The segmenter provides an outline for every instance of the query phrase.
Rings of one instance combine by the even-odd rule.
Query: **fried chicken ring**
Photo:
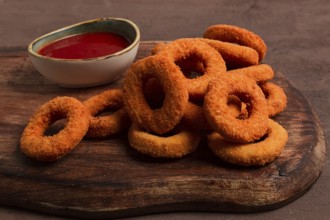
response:
[[[283,89],[279,86],[273,83],[270,82],[266,82],[259,85],[264,93],[265,95],[268,109],[268,113],[269,117],[272,117],[278,114],[283,111],[286,107],[287,103],[287,97]]]
[[[186,86],[184,82],[184,78],[178,66],[170,59],[164,56],[154,55],[156,56],[150,56],[142,59],[133,64],[126,73],[123,86],[124,94],[124,100],[127,111],[132,121],[149,132],[153,132],[157,134],[163,134],[172,130],[180,121],[184,113],[185,107],[188,101],[188,94]],[[156,78],[159,82],[165,93],[165,98],[161,107],[157,109],[152,109],[149,105],[144,95],[144,85],[150,78]]]
[[[267,132],[263,139],[252,143],[244,144],[237,144],[230,142],[226,141],[222,136],[215,132],[214,132],[207,136],[208,145],[214,154],[223,160],[233,164],[244,166],[261,166],[271,162],[277,158],[281,153],[287,142],[288,138],[288,134],[285,128],[271,119],[269,119],[268,127]]]
[[[268,125],[268,114],[266,100],[262,91],[255,81],[243,75],[231,74],[218,80],[214,80],[209,83],[208,90],[204,99],[204,113],[208,122],[213,129],[219,133],[225,138],[234,142],[243,143],[251,142],[260,138],[266,133]],[[229,95],[236,95],[242,102],[246,103],[246,107],[248,112],[248,117],[243,119],[236,118],[229,110],[227,104]]]
[[[189,128],[180,124],[174,133],[168,136],[158,136],[147,132],[138,126],[134,122],[130,128],[128,134],[128,138],[130,146],[141,153],[154,157],[169,158],[179,158],[191,153],[196,149],[201,139],[201,134],[196,130]]]
[[[258,83],[260,83],[273,79],[274,75],[274,71],[273,71],[272,67],[266,64],[261,64],[257,65],[251,66],[248,67],[235,69],[233,70],[227,71],[227,73],[231,74],[233,73],[242,74],[247,76],[253,79]]]
[[[20,141],[21,145],[20,146],[23,153],[32,158],[40,161],[49,162],[56,161],[71,151],[82,139],[88,130],[89,122],[89,113],[85,106],[77,99],[63,96],[55,98],[47,102],[40,107],[31,118],[24,130]],[[55,123],[55,121],[66,118],[66,122],[65,127],[56,134],[52,136],[45,136],[44,133],[51,124]]]
[[[112,89],[103,92],[90,98],[83,102],[84,104],[90,112],[91,116],[89,128],[86,134],[86,137],[101,138],[113,135],[118,133],[126,129],[128,129],[131,123],[127,112],[124,107],[123,98],[123,94],[122,90],[118,89]],[[102,116],[94,116],[105,110],[113,110],[114,112],[113,114]]]
[[[247,29],[232,25],[218,24],[219,25],[215,25],[208,27],[204,34],[204,38],[206,38],[218,40],[226,42],[236,43],[240,45],[246,46],[254,49],[258,52],[259,56],[259,61],[263,60],[266,54],[267,48],[266,44],[260,36]]]
[[[212,79],[218,78],[226,73],[226,66],[224,61],[219,53],[215,49],[203,42],[197,39],[189,38],[183,38],[171,42],[163,46],[160,46],[161,49],[155,54],[162,55],[170,57],[172,61],[178,65],[182,70],[192,65],[190,63],[201,64],[201,67],[198,68],[197,72],[202,71],[200,76],[193,78],[189,78],[189,75],[185,80],[189,95],[197,97],[203,97],[207,89],[208,82]],[[190,59],[194,62],[189,62]],[[188,63],[188,66],[183,64]]]

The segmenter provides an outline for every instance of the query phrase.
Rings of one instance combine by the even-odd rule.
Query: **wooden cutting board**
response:
[[[196,152],[181,159],[163,160],[150,158],[141,154],[130,148],[125,133],[112,138],[97,140],[85,139],[69,154],[58,162],[47,164],[36,162],[24,156],[19,149],[19,140],[22,132],[32,114],[40,105],[56,96],[67,95],[83,100],[110,88],[120,86],[120,80],[117,84],[84,89],[66,89],[49,82],[36,71],[30,62],[24,50],[2,50],[0,54],[0,204],[24,208],[57,215],[90,218],[111,218],[174,211],[254,212],[273,209],[283,206],[302,195],[309,189],[319,176],[325,160],[326,148],[324,137],[318,118],[303,94],[293,87],[281,73],[277,73],[273,81],[283,87],[288,97],[288,106],[275,120],[284,126],[289,134],[289,140],[280,157],[270,164],[259,168],[243,168],[227,164],[215,157],[207,147],[206,140],[202,141]],[[142,42],[137,59],[149,55],[154,42]]]

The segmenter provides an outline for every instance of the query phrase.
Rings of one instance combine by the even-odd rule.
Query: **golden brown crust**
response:
[[[271,66],[266,64],[261,64],[257,65],[251,66],[248,67],[235,69],[233,70],[227,71],[228,74],[233,74],[233,73],[237,74],[241,74],[249,77],[253,79],[258,83],[260,83],[273,79],[274,75],[274,72]]]
[[[163,42],[159,43],[157,43],[151,50],[151,55],[155,55],[161,51],[166,47],[167,43]]]
[[[245,46],[239,45],[234,43],[226,42],[218,40],[214,40],[205,38],[197,38],[215,49],[220,53],[224,60],[228,69],[232,69],[245,67],[253,65],[257,65],[259,62],[259,56],[256,50],[252,48]]]
[[[216,25],[215,25],[208,27],[204,34],[204,38],[206,38],[218,40],[226,42],[237,43],[237,44],[253,48],[254,49],[258,52],[259,56],[259,61],[263,60],[265,56],[267,51],[267,47],[265,43],[262,38],[258,35],[247,29],[232,25],[220,24]]]
[[[273,83],[269,82],[265,82],[265,83],[260,84],[260,86],[265,95],[268,109],[268,113],[269,117],[272,117],[279,114],[280,113],[286,108],[287,102],[287,97],[283,89],[279,86]]]
[[[91,115],[89,128],[86,134],[86,137],[101,138],[116,134],[125,130],[130,126],[131,122],[127,112],[124,106],[123,99],[123,93],[121,89],[111,89],[91,97],[83,102],[89,111]],[[104,110],[113,111],[113,114],[108,115],[104,116],[95,116]]]
[[[201,138],[201,134],[196,130],[183,126],[179,126],[177,131],[172,135],[164,137],[151,134],[147,132],[133,123],[130,128],[128,133],[128,137],[129,141],[131,147],[138,151],[142,153],[153,157],[170,158],[179,158],[191,153],[196,149],[199,143]]]
[[[258,139],[264,135],[267,130],[268,122],[268,115],[266,101],[261,89],[254,80],[242,75],[231,74],[218,80],[211,81],[204,99],[204,112],[208,122],[212,128],[226,138],[232,141],[242,143],[247,143]],[[247,104],[249,110],[249,114],[247,118],[241,119],[235,117],[228,110],[227,102],[230,95],[235,95],[240,98],[243,102]]]
[[[243,108],[243,104],[239,98],[237,96],[233,95],[229,95],[228,98],[227,104],[228,106],[228,110],[229,114],[233,115],[236,118],[240,117],[241,113],[242,115]]]
[[[237,44],[215,40],[203,38],[192,38],[195,40],[199,40],[207,44],[216,50],[220,53],[228,69],[232,69],[245,67],[253,65],[257,65],[259,62],[259,56],[256,50],[253,49],[249,47],[243,46]],[[156,54],[160,52],[165,49],[167,44],[165,43],[157,43],[152,49],[152,54]]]
[[[142,59],[133,64],[126,73],[124,81],[124,100],[127,111],[132,121],[149,131],[159,134],[163,134],[168,132],[174,128],[180,121],[184,113],[185,107],[188,101],[188,93],[184,82],[184,78],[178,66],[177,66],[168,58],[164,56],[154,55]],[[152,110],[144,96],[143,86],[146,81],[147,80],[154,77],[157,79],[161,85],[165,94],[165,99],[161,108]]]
[[[207,130],[211,130],[211,128],[206,120],[205,115],[204,117],[203,107],[197,104],[190,101],[187,104],[184,115],[182,120],[188,125],[189,125],[198,130],[207,131]]]
[[[243,144],[237,144],[230,142],[226,141],[222,136],[215,132],[214,132],[207,136],[208,141],[208,145],[214,154],[223,160],[235,164],[245,166],[261,166],[271,162],[277,158],[281,153],[288,140],[288,134],[286,130],[281,125],[270,119],[269,120],[267,133],[264,140],[261,140],[253,143]]]
[[[42,105],[31,118],[29,122],[24,130],[20,141],[21,145],[21,150],[28,156],[39,161],[52,162],[62,157],[71,151],[82,139],[86,133],[89,125],[89,112],[81,102],[73,97],[58,97],[51,100]],[[56,134],[52,136],[44,136],[44,133],[51,124],[58,120],[66,117],[66,122],[65,127]]]
[[[165,45],[159,46],[161,49],[155,54],[169,57],[172,61],[180,66],[179,63],[183,60],[190,59],[194,59],[194,63],[202,63],[203,68],[198,68],[204,73],[196,78],[185,78],[185,83],[189,93],[189,95],[197,97],[203,97],[207,89],[208,82],[212,79],[218,78],[226,73],[226,66],[224,61],[219,53],[213,48],[197,39],[189,38],[183,38],[171,42]]]

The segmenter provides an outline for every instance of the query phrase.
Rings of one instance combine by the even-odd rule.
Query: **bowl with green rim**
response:
[[[32,41],[28,47],[29,56],[33,65],[41,75],[63,87],[70,87],[74,88],[95,86],[110,83],[120,78],[127,68],[131,65],[135,58],[138,50],[140,39],[140,32],[138,26],[130,20],[122,18],[103,18],[86,21],[67,26],[44,35]],[[127,41],[127,46],[113,53],[104,54],[93,57],[68,58],[58,57],[54,57],[47,55],[41,53],[42,49],[55,42],[58,42],[66,38],[91,33],[107,33],[117,35],[123,38]],[[80,46],[72,50],[84,51],[84,45],[79,45]],[[95,42],[87,42],[92,44]]]

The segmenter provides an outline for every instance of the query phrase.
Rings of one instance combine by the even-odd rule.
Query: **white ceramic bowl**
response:
[[[140,39],[140,31],[136,24],[126,19],[118,18],[102,18],[100,19],[92,20],[83,22],[62,28],[42,36],[36,39],[29,44],[28,49],[29,55],[32,62],[36,69],[44,76],[48,79],[64,87],[74,87],[72,88],[94,86],[112,82],[119,78],[132,63],[136,56],[138,50]],[[68,36],[92,32],[109,32],[121,35],[129,41],[130,45],[122,50],[113,54],[95,58],[81,59],[61,59],[44,56],[38,53],[40,49],[52,42]]]

